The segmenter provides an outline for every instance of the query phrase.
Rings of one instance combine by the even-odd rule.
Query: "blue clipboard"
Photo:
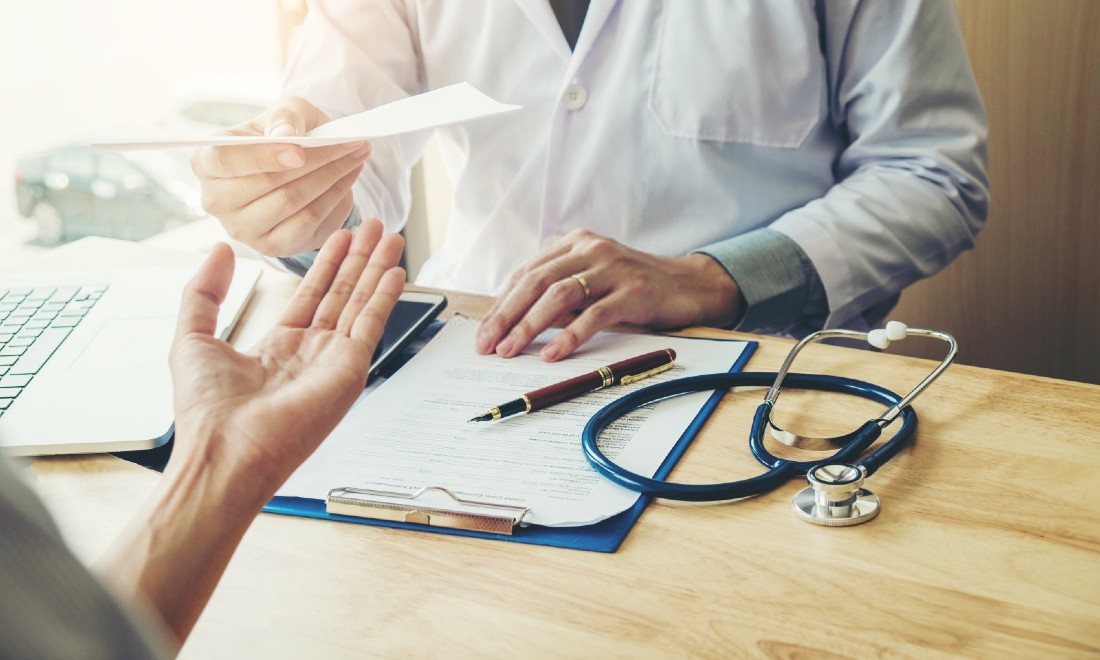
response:
[[[327,513],[324,500],[276,496],[263,508],[263,512],[336,521],[415,530],[443,534],[473,537],[608,553],[616,552],[651,499],[642,495],[629,509],[595,524],[573,527],[517,526],[511,535],[493,533],[422,524],[374,519]],[[724,392],[714,392],[700,410],[654,475],[658,479],[666,478],[723,396]],[[758,346],[757,342],[749,341],[741,355],[729,371],[733,373],[741,371]]]

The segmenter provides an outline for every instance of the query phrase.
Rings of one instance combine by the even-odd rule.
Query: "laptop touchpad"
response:
[[[72,365],[72,370],[104,370],[166,365],[174,331],[174,317],[155,317],[151,318],[109,319],[99,330]]]

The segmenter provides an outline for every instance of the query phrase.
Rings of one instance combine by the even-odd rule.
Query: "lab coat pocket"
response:
[[[649,101],[651,112],[668,135],[692,139],[748,143],[767,147],[788,148],[799,147],[822,117],[825,66],[818,42],[818,25],[810,2],[791,0],[705,0],[697,2],[668,2],[663,5]]]

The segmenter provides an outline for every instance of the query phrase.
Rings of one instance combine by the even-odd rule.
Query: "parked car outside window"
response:
[[[132,240],[141,240],[205,216],[199,202],[200,194],[187,160],[187,154],[178,150],[97,153],[86,145],[70,144],[19,158],[16,167],[16,199],[19,212],[37,223],[39,244],[54,245],[93,235]]]
[[[97,153],[85,144],[71,143],[24,156],[17,160],[15,175],[16,201],[20,213],[37,224],[39,244],[54,245],[93,235],[138,241],[206,216],[200,205],[200,188],[188,164],[189,150],[179,149]],[[156,131],[185,132],[203,136],[253,119],[267,109],[277,96],[278,77],[268,75],[195,77],[174,86],[171,116],[155,121]]]

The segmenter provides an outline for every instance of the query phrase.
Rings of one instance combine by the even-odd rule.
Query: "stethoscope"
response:
[[[882,329],[860,332],[840,329],[822,330],[806,336],[794,346],[777,372],[718,373],[683,378],[652,385],[621,397],[594,414],[582,432],[582,447],[587,460],[603,476],[624,487],[655,498],[699,502],[740,499],[769,492],[796,476],[805,476],[811,485],[794,496],[791,509],[802,519],[825,526],[848,526],[872,520],[882,508],[878,497],[863,487],[864,481],[913,439],[918,419],[910,404],[953,362],[958,348],[953,336],[937,330],[911,328],[893,320]],[[772,385],[754,415],[748,443],[755,458],[769,470],[755,477],[725,483],[698,485],[672,483],[632,473],[608,459],[598,448],[598,436],[610,424],[631,411],[671,397],[700,391]],[[950,346],[947,355],[932,372],[904,397],[878,385],[842,377],[788,372],[798,353],[808,344],[834,338],[862,340],[879,349],[908,336],[924,336],[942,340]],[[796,388],[844,393],[866,398],[889,406],[882,415],[867,422],[853,432],[833,438],[807,438],[783,430],[772,421],[772,413],[783,384]],[[792,447],[827,444],[841,448],[826,459],[807,461],[786,460],[773,455],[764,445],[765,427],[778,440]],[[859,458],[898,416],[903,420],[899,430],[876,450]]]

